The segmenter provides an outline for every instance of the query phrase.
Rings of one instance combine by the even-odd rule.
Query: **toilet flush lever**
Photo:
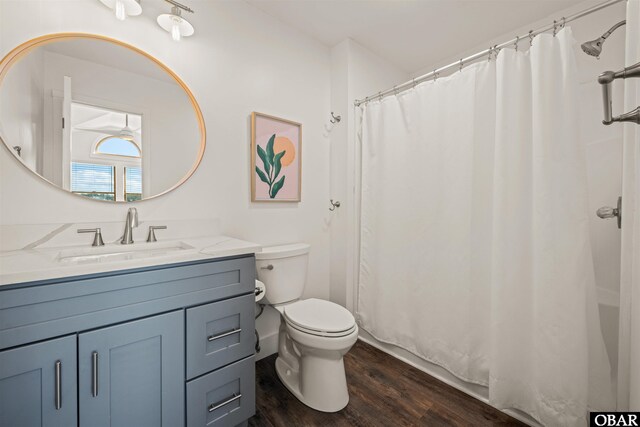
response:
[[[267,270],[273,270],[274,268],[274,266],[272,264],[268,264],[270,265],[260,267],[260,269]]]

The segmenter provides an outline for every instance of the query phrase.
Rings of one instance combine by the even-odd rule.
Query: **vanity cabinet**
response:
[[[79,403],[80,425],[97,427],[120,426],[155,427],[160,426],[179,426],[184,424],[184,316],[182,310],[79,334],[78,339]]]
[[[55,427],[72,427],[77,426],[76,336],[64,337],[0,352],[0,426],[32,426]]]
[[[220,260],[208,260],[69,278],[0,287],[0,426],[120,426],[153,427],[163,425],[174,427],[227,426],[242,425],[255,413],[254,336],[254,301],[255,263],[252,255]]]

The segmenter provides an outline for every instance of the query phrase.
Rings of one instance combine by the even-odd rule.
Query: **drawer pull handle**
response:
[[[55,363],[55,409],[59,411],[62,407],[61,396],[61,361],[57,360]]]
[[[212,335],[207,338],[209,342],[229,336],[240,333],[243,330],[240,328],[236,329],[235,329],[216,335]]]
[[[213,404],[209,405],[208,410],[208,412],[212,412],[241,398],[242,394],[240,393],[236,395],[235,392],[232,397],[222,402],[217,404]]]
[[[92,396],[97,398],[98,394],[98,352],[94,351],[92,353]]]

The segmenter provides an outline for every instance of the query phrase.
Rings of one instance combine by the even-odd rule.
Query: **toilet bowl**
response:
[[[279,333],[278,356],[276,363],[276,372],[286,388],[303,403],[314,409],[325,412],[335,412],[341,410],[348,404],[349,398],[343,360],[344,356],[358,339],[358,329],[354,317],[347,309],[329,301],[314,298],[300,299],[305,286],[309,244],[293,244],[265,248],[255,256],[259,279],[265,283],[265,300],[280,312],[282,320]]]

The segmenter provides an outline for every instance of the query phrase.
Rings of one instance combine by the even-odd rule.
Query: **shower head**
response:
[[[581,46],[583,51],[590,56],[599,57],[602,50],[602,45],[605,39],[601,37],[599,39],[583,43]]]
[[[597,39],[583,43],[581,46],[583,51],[590,56],[599,57],[602,51],[602,46],[605,41],[615,30],[621,26],[626,24],[626,20],[622,20],[624,21],[619,22]]]

